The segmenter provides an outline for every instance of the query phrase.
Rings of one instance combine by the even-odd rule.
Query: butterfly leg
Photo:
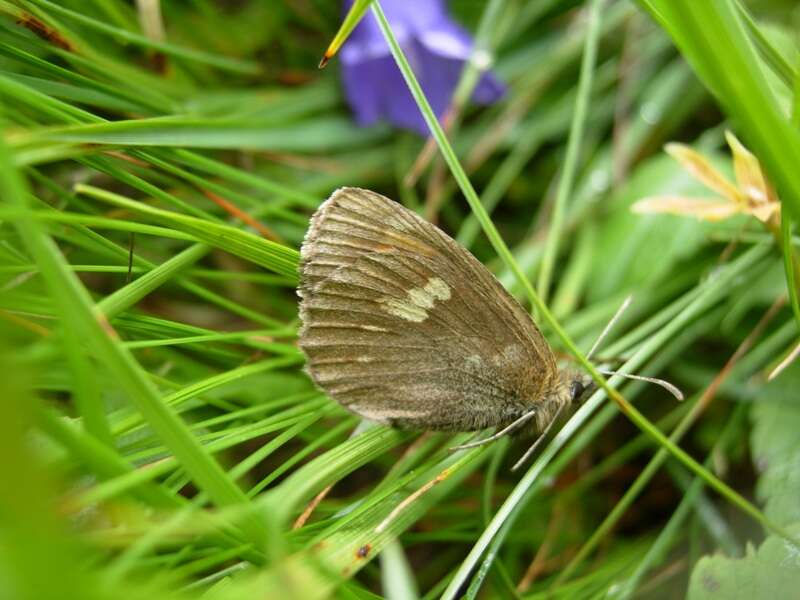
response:
[[[514,465],[511,470],[513,471],[517,470],[520,466],[526,462],[528,458],[532,455],[538,446],[546,437],[553,425],[558,419],[560,413],[566,404],[565,402],[564,404],[560,404],[555,414],[542,433],[519,460]]]
[[[536,410],[531,410],[515,420],[510,424],[499,431],[488,437],[483,439],[450,448],[451,451],[466,449],[483,445],[491,442],[511,433],[522,426],[536,415]]]

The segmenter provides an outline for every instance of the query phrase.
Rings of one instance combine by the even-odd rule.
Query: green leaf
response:
[[[800,365],[794,364],[766,386],[751,411],[752,422],[751,445],[755,466],[760,475],[756,492],[758,497],[765,505],[764,512],[774,522],[785,525],[789,532],[800,532],[800,448],[796,432],[800,431],[800,399],[797,394],[800,384]],[[745,558],[735,559],[720,555],[703,557],[692,572],[688,597],[700,600],[750,598],[787,598],[795,595],[800,586],[800,549],[789,541],[770,535],[756,551],[749,546]]]
[[[707,556],[701,559],[692,574],[687,597],[691,600],[746,600],[762,598],[786,598],[795,597],[800,587],[800,550],[789,542],[775,536],[769,536],[756,551],[749,547],[746,556],[741,559],[732,559],[721,555]],[[788,529],[795,534],[800,534],[800,523]]]
[[[766,386],[752,408],[751,417],[753,424],[751,443],[754,464],[760,475],[757,488],[757,497],[764,503],[766,514],[778,523],[800,523],[800,445],[797,440],[800,429],[800,364],[795,363]]]

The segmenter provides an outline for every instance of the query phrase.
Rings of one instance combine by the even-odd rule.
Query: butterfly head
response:
[[[578,403],[593,384],[591,378],[584,375],[577,370],[568,368],[559,371],[553,383],[546,387],[544,396],[540,396],[531,413],[536,414],[531,424],[533,432],[540,433],[545,431],[562,411],[574,403]]]
[[[573,372],[570,387],[570,401],[573,403],[581,402],[585,397],[588,391],[590,391],[595,385],[594,381],[587,375]]]
[[[594,386],[593,380],[587,375],[575,369],[565,369],[560,372],[559,377],[560,381],[558,387],[558,392],[559,396],[558,400],[560,404],[570,404],[579,403]]]

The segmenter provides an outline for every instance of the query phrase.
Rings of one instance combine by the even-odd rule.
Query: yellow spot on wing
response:
[[[384,309],[390,314],[412,322],[424,322],[428,317],[428,310],[434,307],[437,300],[441,301],[448,300],[451,296],[450,288],[443,280],[437,277],[429,278],[424,287],[415,287],[408,291],[406,299],[387,298],[383,300]]]
[[[423,309],[414,304],[407,301],[392,298],[385,300],[385,310],[389,313],[408,321],[417,322],[425,321],[429,314]]]

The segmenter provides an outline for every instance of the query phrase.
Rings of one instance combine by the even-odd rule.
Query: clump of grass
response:
[[[736,572],[750,572],[757,590],[783,595],[768,570],[784,563],[800,535],[794,453],[796,366],[787,360],[797,345],[796,247],[792,223],[800,214],[797,49],[781,25],[798,14],[790,1],[747,10],[737,2],[531,3],[501,0],[452,6],[496,56],[496,71],[510,86],[502,103],[479,111],[465,103],[476,76],[468,68],[458,92],[459,116],[446,135],[432,116],[398,45],[393,52],[433,131],[432,142],[382,125],[358,129],[343,104],[334,64],[320,73],[315,66],[338,26],[339,13],[326,2],[192,4],[22,0],[0,3],[0,89],[4,121],[0,171],[0,312],[5,366],[0,407],[0,559],[11,597],[373,597],[565,597],[702,594],[729,587]],[[508,471],[525,446],[512,440],[452,453],[470,434],[404,432],[378,426],[353,435],[358,420],[311,386],[296,346],[296,262],[309,215],[332,189],[342,184],[370,187],[421,208],[486,263],[533,312],[552,345],[593,371],[583,353],[625,297],[635,300],[601,352],[628,370],[667,377],[688,393],[681,405],[656,388],[612,378],[582,406],[545,445],[521,477]],[[710,155],[722,171],[733,168],[722,148],[724,128],[733,128],[762,163],[782,202],[780,230],[768,231],[748,214],[712,223],[679,216],[633,214],[630,206],[655,195],[696,195],[702,186],[660,150],[667,141],[682,140]],[[393,34],[378,5],[373,7],[389,40]],[[744,551],[759,544],[757,559]]]

